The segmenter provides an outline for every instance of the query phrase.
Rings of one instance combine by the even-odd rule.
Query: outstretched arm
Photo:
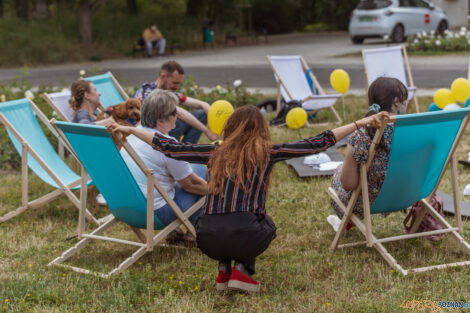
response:
[[[203,124],[193,115],[191,113],[180,107],[178,107],[177,110],[178,114],[178,118],[187,124],[194,128],[199,130],[203,133],[212,141],[217,140],[219,137]]]
[[[383,111],[376,114],[361,119],[343,126],[333,129],[332,131],[335,136],[336,140],[338,141],[345,137],[354,131],[360,128],[365,127],[369,125],[376,128],[380,127],[383,120],[390,117],[390,113]]]

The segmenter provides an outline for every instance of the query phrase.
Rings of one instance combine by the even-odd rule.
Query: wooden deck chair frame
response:
[[[87,192],[86,188],[81,188],[80,195],[80,201],[81,205],[80,210],[78,226],[78,239],[81,239],[77,244],[49,263],[48,266],[55,265],[70,269],[76,272],[107,278],[123,271],[132,265],[146,253],[153,251],[153,248],[163,240],[169,234],[179,226],[184,225],[191,234],[196,238],[196,233],[194,227],[189,221],[189,217],[202,207],[206,197],[202,197],[185,212],[182,211],[154,176],[154,171],[149,169],[131,146],[126,142],[120,141],[123,147],[147,177],[147,226],[145,230],[145,234],[138,228],[128,225],[138,238],[139,242],[104,236],[102,234],[118,222],[120,222],[114,216],[106,222],[90,233],[85,233],[86,223],[85,216]],[[93,239],[107,241],[139,247],[133,254],[122,262],[108,273],[102,273],[69,265],[63,263],[88,245]],[[155,236],[154,225],[154,189],[156,189],[174,212],[177,218],[171,223],[161,230]],[[81,182],[82,186],[86,183],[88,176],[82,164],[82,175]],[[65,136],[62,132],[61,136]]]
[[[293,98],[289,90],[287,89],[286,85],[273,64],[270,55],[266,55],[267,59],[270,66],[274,74],[277,78],[277,94],[276,111],[279,112],[281,108],[281,99],[282,101],[281,86],[282,86],[291,99]],[[319,96],[327,96],[327,95],[316,77],[311,70],[308,73],[314,85],[318,90]],[[340,116],[333,106],[331,106],[325,109],[330,109],[337,120],[337,123],[341,124],[343,122]],[[299,55],[303,70],[306,72],[309,70],[308,65],[303,56]],[[304,99],[301,99],[302,102],[307,100],[314,99],[313,97],[308,97]],[[314,114],[322,109],[314,110],[308,114]],[[329,123],[322,123],[320,124],[314,124],[317,125],[326,125]],[[310,123],[306,125],[311,126]]]
[[[409,62],[405,45],[400,45],[402,53],[403,61],[405,67],[407,79],[408,79],[408,84],[407,88],[410,87],[417,88],[414,83]],[[365,87],[366,93],[367,96],[369,85],[368,73],[366,63],[364,51],[364,48],[362,51],[362,55],[364,67],[365,81],[366,89]],[[413,100],[415,107],[415,109],[416,113],[420,113],[419,108],[416,92],[416,90],[415,89],[413,96]]]
[[[37,208],[58,198],[63,195],[67,196],[72,203],[80,210],[81,205],[80,202],[71,189],[77,186],[81,183],[80,179],[66,186],[60,179],[42,159],[39,155],[7,119],[2,112],[0,114],[0,121],[14,136],[18,140],[22,146],[21,167],[21,184],[22,204],[19,208],[0,217],[0,223],[8,220],[28,210]],[[28,191],[28,152],[35,159],[60,188],[57,189],[35,200],[29,200]],[[36,106],[32,100],[29,100],[31,106],[35,114],[58,139],[64,147],[68,147],[68,144],[64,142],[58,133],[51,125],[42,111]],[[100,224],[100,221],[95,218],[85,207],[85,217],[89,220],[98,225]]]
[[[117,80],[114,76],[111,71],[107,71],[105,74],[109,75],[114,86],[123,99],[125,101],[129,99],[129,97]],[[103,105],[100,105],[99,108],[100,111],[106,111],[107,107],[106,109]],[[86,77],[85,80],[95,77],[96,76],[91,76],[93,77]]]
[[[44,93],[40,96],[52,107],[53,110],[61,120],[65,121],[70,122],[70,120],[63,112],[48,93]],[[61,158],[64,159],[65,152],[64,147],[62,140],[60,140],[58,146],[58,152]],[[76,165],[75,158],[74,160],[74,166]]]
[[[459,232],[462,232],[462,222],[457,180],[457,161],[454,153],[468,122],[468,114],[463,120],[443,167],[436,185],[430,195],[426,198],[420,200],[423,209],[420,212],[409,234],[377,239],[372,232],[370,207],[367,180],[367,172],[372,162],[377,147],[382,137],[387,123],[395,122],[396,118],[384,121],[374,137],[368,153],[368,161],[360,167],[360,182],[357,187],[352,193],[349,202],[346,204],[341,201],[337,193],[329,186],[328,193],[333,201],[343,210],[344,215],[338,230],[329,248],[333,250],[338,248],[342,248],[366,244],[367,247],[374,247],[392,268],[404,275],[412,273],[457,266],[470,265],[470,261],[465,261],[408,269],[404,269],[388,251],[382,244],[383,243],[432,235],[450,233],[454,239],[456,239],[466,253],[470,254],[470,244],[465,241]],[[454,208],[457,227],[452,227],[429,203],[436,191],[442,179],[446,169],[450,162],[451,168]],[[351,221],[365,237],[365,241],[350,243],[339,245],[339,241],[345,235],[346,225]],[[427,212],[442,225],[444,229],[417,233],[417,229]],[[364,209],[364,221],[361,221],[359,217],[353,213],[353,209],[361,191]]]

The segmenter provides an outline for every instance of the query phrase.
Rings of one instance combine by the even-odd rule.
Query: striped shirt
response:
[[[220,194],[208,194],[205,202],[203,206],[203,214],[218,214],[234,212],[252,212],[256,214],[265,214],[265,205],[268,188],[269,177],[275,163],[287,159],[309,155],[321,152],[332,146],[337,142],[334,134],[328,130],[316,136],[305,139],[300,141],[288,143],[272,145],[268,156],[268,161],[265,167],[262,171],[257,171],[254,167],[249,168],[244,186],[238,181],[233,181],[229,178],[226,179],[223,190]],[[155,133],[153,140],[153,148],[161,152],[169,157],[193,163],[207,164],[212,153],[218,146],[213,144],[197,144],[181,143]]]

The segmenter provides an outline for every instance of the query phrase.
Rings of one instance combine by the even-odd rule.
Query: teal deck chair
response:
[[[116,79],[111,72],[108,71],[107,73],[100,75],[84,78],[93,83],[98,91],[101,95],[100,100],[104,108],[100,108],[102,110],[120,103],[128,99],[129,97]]]
[[[56,152],[43,132],[35,115],[49,128],[54,135],[58,136],[59,141],[67,147],[66,143],[62,142],[58,135],[49,123],[45,116],[34,103],[26,98],[0,103],[0,120],[5,126],[8,134],[15,148],[21,156],[22,196],[22,205],[17,209],[8,213],[0,218],[0,222],[6,221],[24,212],[29,209],[34,209],[55,199],[65,194],[78,209],[80,206],[80,202],[72,191],[80,188],[81,177],[72,171]],[[31,201],[28,200],[28,167],[43,181],[56,189],[48,194]],[[89,211],[85,209],[87,218],[97,224],[100,222],[94,218]],[[88,186],[92,182],[87,182]]]
[[[90,176],[105,199],[113,215],[111,219],[89,234],[85,233],[85,227],[84,210],[80,211],[78,236],[81,240],[73,247],[48,264],[51,265],[61,265],[83,273],[92,274],[106,278],[127,268],[135,262],[148,251],[152,251],[154,246],[160,242],[172,231],[182,224],[195,236],[195,231],[188,218],[201,207],[204,201],[204,196],[184,213],[180,209],[153,175],[153,171],[149,170],[130,145],[126,142],[122,142],[123,146],[139,167],[146,174],[148,181],[147,195],[144,195],[135,180],[110,135],[103,126],[88,125],[63,122],[55,122],[55,126],[59,128],[72,146],[85,170]],[[85,247],[92,239],[105,240],[135,246],[139,248],[128,258],[107,274],[95,272],[85,269],[66,265],[62,263]],[[155,187],[173,210],[178,219],[165,227],[154,213],[153,199]],[[141,242],[137,242],[102,236],[101,234],[119,221],[129,224]],[[86,199],[86,189],[81,189],[81,199]],[[145,236],[139,229],[146,229]],[[154,230],[160,230],[156,236]]]
[[[454,153],[468,121],[469,109],[460,109],[452,111],[431,112],[396,116],[390,122],[395,122],[387,171],[382,187],[373,203],[369,204],[369,199],[367,183],[367,171],[372,161],[376,148],[376,143],[380,142],[386,123],[377,131],[370,149],[368,161],[360,167],[360,181],[357,187],[352,193],[349,203],[342,203],[335,191],[330,187],[328,191],[329,195],[342,209],[345,213],[335,237],[331,245],[331,249],[340,248],[364,244],[370,247],[375,247],[391,267],[405,275],[411,273],[444,268],[452,266],[470,265],[470,261],[451,263],[404,270],[398,263],[387,251],[382,243],[425,236],[449,233],[457,240],[465,252],[470,254],[470,246],[459,233],[462,229],[462,224],[457,182],[456,160]],[[372,233],[371,214],[394,212],[408,208],[420,200],[422,210],[409,234],[377,239]],[[454,199],[455,214],[457,227],[453,227],[428,203],[436,191],[449,163],[451,164],[452,183]],[[367,240],[348,244],[338,245],[340,239],[343,235],[346,225],[351,221],[364,235]],[[444,229],[418,233],[416,231],[426,212],[436,219]],[[355,203],[362,193],[364,208],[364,221],[360,220],[352,211]]]

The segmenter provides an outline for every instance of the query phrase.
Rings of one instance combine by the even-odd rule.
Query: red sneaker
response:
[[[223,291],[227,289],[228,282],[229,282],[231,275],[230,273],[224,273],[223,271],[219,271],[218,278],[217,276],[216,283],[216,289],[219,291]]]
[[[228,289],[249,292],[258,292],[260,289],[260,285],[259,281],[257,281],[248,276],[234,268],[232,268],[232,273],[230,277],[230,279],[228,283]]]

